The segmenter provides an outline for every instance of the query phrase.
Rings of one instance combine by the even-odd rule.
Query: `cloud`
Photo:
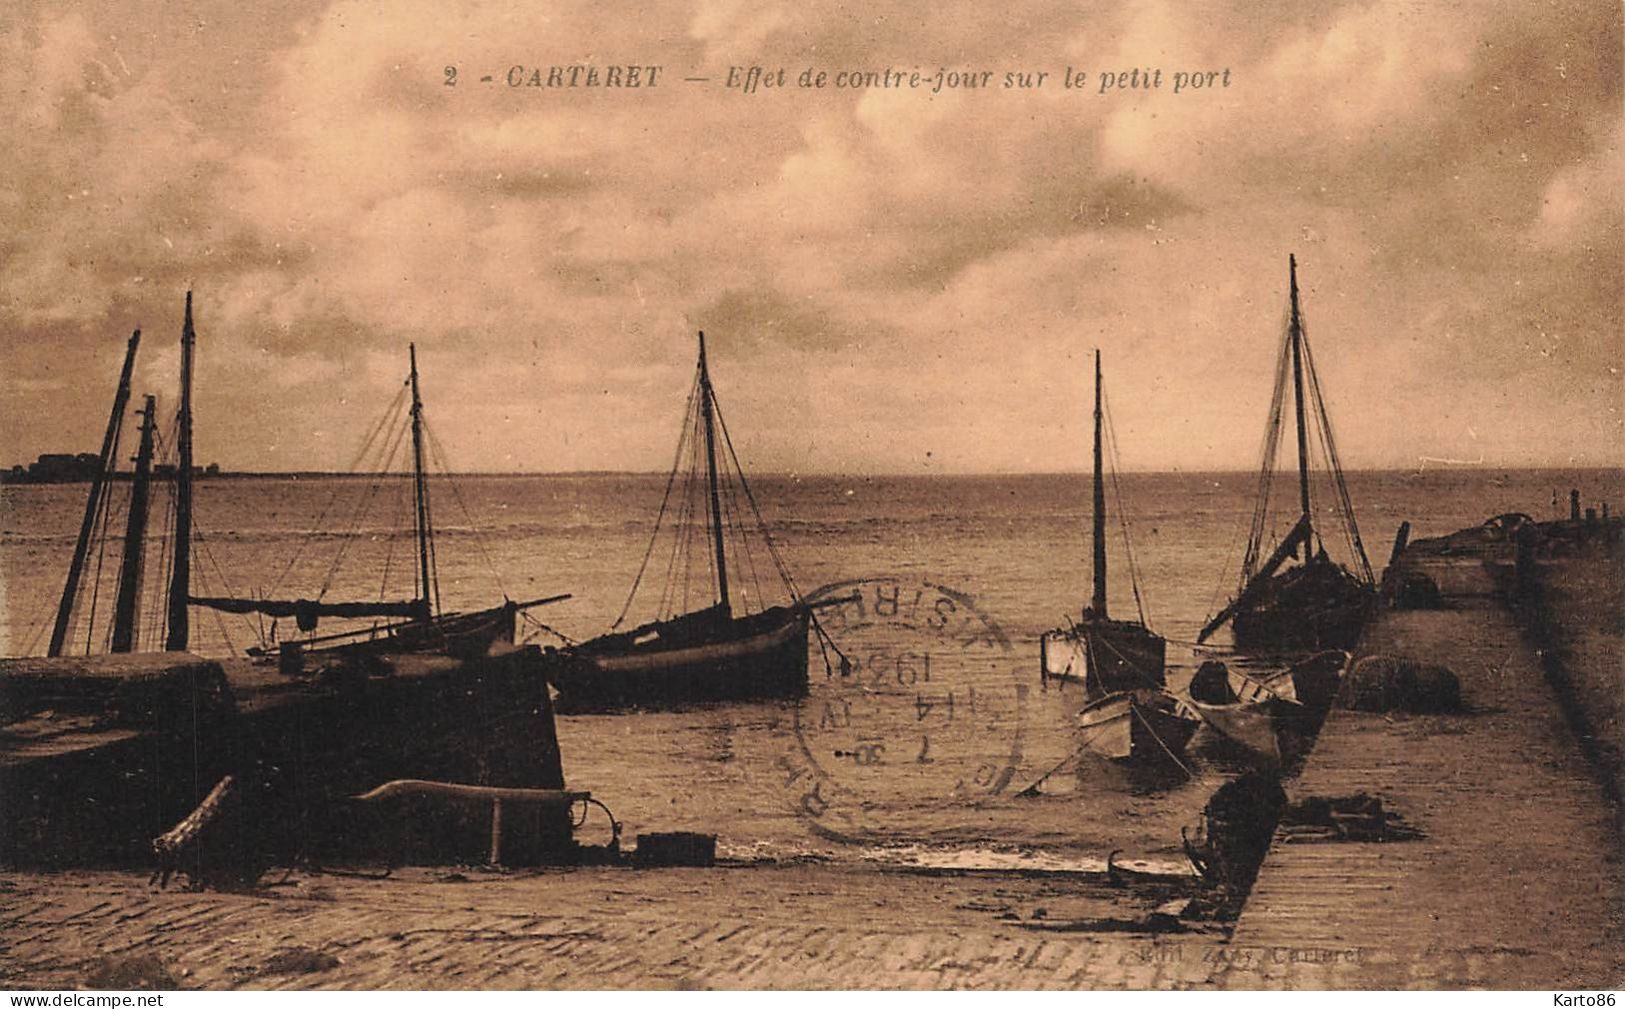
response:
[[[1307,311],[1347,462],[1404,466],[1420,455],[1477,457],[1504,464],[1617,461],[1620,444],[1620,12],[1606,5],[1186,4],[869,5],[860,13],[826,4],[721,0],[658,6],[312,0],[286,10],[33,8],[0,37],[0,128],[12,155],[0,163],[2,425],[19,457],[91,445],[128,330],[149,327],[142,381],[166,389],[183,291],[198,290],[200,453],[240,469],[343,466],[353,448],[340,444],[395,392],[406,343],[417,343],[441,436],[462,466],[497,469],[662,468],[693,365],[693,330],[705,328],[740,450],[765,469],[915,470],[925,464],[971,471],[1076,467],[1089,348],[1103,347],[1128,464],[1195,469],[1250,465],[1285,301],[1285,254],[1299,252]],[[800,69],[994,72],[988,88],[826,87],[741,94],[721,87],[730,66]],[[585,62],[662,64],[661,86],[635,92],[508,87],[508,69]],[[1100,73],[1162,68],[1163,87],[1099,91]],[[1172,94],[1173,72],[1229,71],[1230,86]],[[1043,90],[1003,89],[1003,70],[1050,73]],[[1058,86],[1066,66],[1089,75],[1083,89]]]

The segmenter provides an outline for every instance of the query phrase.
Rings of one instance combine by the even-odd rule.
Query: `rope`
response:
[[[162,534],[158,541],[159,547],[157,570],[160,576],[156,584],[148,579],[149,601],[146,640],[162,642],[167,624],[169,591],[173,572],[173,559],[170,548],[175,525],[178,504],[174,485],[171,485],[164,510]]]
[[[1251,580],[1259,559],[1268,521],[1269,501],[1273,489],[1276,461],[1279,453],[1284,406],[1291,356],[1291,342],[1289,334],[1282,342],[1277,358],[1271,401],[1261,443],[1259,471],[1248,535],[1234,595],[1240,596]],[[1224,587],[1224,577],[1222,573],[1210,601],[1208,617],[1218,610]],[[1290,329],[1290,309],[1288,305],[1281,329],[1285,331]]]
[[[578,643],[567,635],[533,617],[526,611],[521,610],[520,615],[523,620],[540,630],[557,638],[567,645],[572,646]]]
[[[1190,778],[1195,778],[1195,774],[1183,763],[1161,739],[1155,730],[1139,711],[1136,705],[1130,704],[1130,711],[1139,719],[1151,737],[1175,764]]]
[[[699,447],[701,435],[696,398],[684,422],[686,461],[682,463],[684,475],[683,494],[678,514],[674,523],[672,551],[660,605],[656,615],[657,619],[664,619],[687,610],[691,584],[693,560],[692,555],[693,523],[696,510],[695,498],[698,494]],[[681,598],[677,595],[681,586]]]
[[[691,438],[691,458],[690,469],[693,493],[699,504],[690,504],[688,525],[678,525],[678,534],[683,536],[682,547],[684,552],[683,585],[681,612],[690,612],[692,608],[691,597],[693,582],[695,542],[693,519],[703,513],[709,521],[709,498],[700,475],[703,432],[699,428],[704,424],[700,412],[703,408],[703,400],[696,404],[695,420],[696,432]],[[718,587],[714,552],[709,547],[709,530],[702,529],[699,537],[702,541],[700,552],[705,570],[711,573],[713,595]]]
[[[737,556],[742,550],[756,595],[759,609],[765,609],[765,598],[750,546],[750,539],[747,528],[740,519],[740,506],[737,492],[734,487],[734,483],[731,479],[724,482],[723,500],[728,516],[729,528],[741,550],[735,550],[735,567],[740,576],[739,580],[742,588],[744,571],[738,563]],[[744,608],[748,613],[749,609],[748,603]],[[741,590],[742,601],[746,598]]]
[[[793,577],[779,552],[748,482],[745,478],[720,408],[713,400],[718,426],[722,430],[724,443],[750,506],[770,555],[787,590],[795,602],[800,602],[801,596],[795,585]]]
[[[1254,506],[1239,572],[1236,593],[1244,589],[1256,564],[1263,537],[1268,501],[1273,483],[1275,461],[1279,451],[1279,438],[1288,360],[1288,341],[1284,341],[1277,358],[1271,402],[1259,449],[1259,474],[1254,497]],[[1233,569],[1227,564],[1214,588],[1207,613],[1208,617],[1218,610],[1225,586],[1224,572]],[[1233,542],[1239,539],[1233,532],[1229,540]],[[1234,528],[1240,529],[1239,519]]]
[[[713,398],[713,406],[716,412],[717,422],[722,431],[725,445],[757,524],[768,551],[793,602],[797,604],[802,604],[802,596],[787,565],[784,561],[765,521],[740,463],[720,407]],[[808,609],[810,623],[821,642],[821,649],[826,646],[840,657],[843,671],[849,667],[849,660],[822,626],[815,612]]]
[[[665,515],[682,457],[684,446],[688,438],[689,426],[685,423],[680,432],[672,469],[669,475],[655,524],[655,528],[629,595],[623,609],[611,626],[611,632],[620,626],[630,609],[637,592],[658,538],[661,522]],[[692,410],[694,398],[698,388],[698,370],[684,410],[685,416]]]
[[[1291,362],[1291,339],[1283,339],[1279,357],[1262,455],[1259,485],[1244,563],[1238,591],[1251,579],[1261,552],[1269,508],[1269,500],[1273,489],[1276,463],[1279,455],[1287,385]]]
[[[170,550],[177,506],[177,484],[170,483],[166,493],[166,506],[163,512],[162,534],[158,540],[157,581],[148,578],[144,587],[147,605],[144,611],[147,617],[144,637],[138,640],[162,641],[167,623],[167,605],[172,573],[172,560]],[[175,461],[167,449],[169,443],[160,429],[154,429],[155,451],[154,464],[167,464]],[[170,431],[178,434],[178,416],[174,416],[170,424]]]
[[[428,552],[430,585],[424,587],[423,599],[428,602],[432,597],[433,613],[444,613],[438,577],[438,557],[433,525],[429,476],[425,471],[424,480],[423,513],[424,528],[422,532]]]
[[[380,583],[378,599],[383,599],[387,596],[390,576],[393,566],[393,558],[399,538],[398,534],[402,528],[402,516],[406,503],[406,479],[396,481],[396,492],[393,497],[393,507],[387,527],[390,531],[386,542],[386,551]],[[374,621],[375,628],[378,621]]]
[[[1040,794],[1039,787],[1045,781],[1073,761],[1082,756],[1094,736],[1099,735],[1110,723],[1102,723],[1089,729],[1084,737],[1070,754],[1059,763],[1019,792],[1015,793],[1015,797],[1034,797]]]
[[[1108,449],[1112,458],[1110,477],[1125,555],[1129,568],[1132,590],[1141,624],[1149,624],[1140,588],[1139,572],[1133,550],[1127,511],[1122,492],[1119,474],[1121,467],[1117,440],[1107,397],[1103,393],[1102,398]]]
[[[673,527],[671,556],[668,561],[666,577],[656,615],[657,619],[664,619],[685,606],[691,561],[689,553],[698,464],[696,460],[699,435],[692,410],[685,418],[681,444],[686,454],[680,465],[684,476],[681,499]],[[679,584],[683,589],[684,599],[678,599]]]
[[[1374,578],[1359,532],[1339,455],[1336,448],[1330,417],[1325,404],[1307,335],[1302,323],[1300,309],[1300,328],[1307,371],[1331,471],[1333,475],[1347,534],[1353,554],[1358,560],[1366,581],[1373,582]]]
[[[37,619],[31,624],[34,628],[28,639],[28,643],[22,654],[33,654],[38,647],[41,640],[50,624],[49,619]]]
[[[110,487],[107,487],[98,506],[101,513],[101,527],[98,537],[97,558],[95,575],[92,581],[91,600],[86,622],[86,637],[85,654],[90,655],[93,649],[95,616],[98,606],[103,567],[108,539],[108,526],[111,520],[112,510]],[[119,445],[119,435],[115,434],[114,446],[115,458]],[[110,624],[107,630],[107,640],[110,642],[112,628]]]
[[[318,531],[325,527],[325,520],[338,498],[342,486],[336,484],[312,526],[312,531],[300,539],[286,566],[272,583],[267,594],[274,595],[297,563],[307,546],[315,537]],[[347,469],[347,472],[354,473],[371,448],[378,435],[399,410],[407,395],[407,388],[405,383],[377,420]]]
[[[197,522],[192,522],[192,544],[203,549],[206,559],[213,564],[221,579],[221,585],[226,591],[225,595],[236,595],[226,580],[226,574],[215,560],[215,555],[203,541],[203,535],[197,531]],[[226,620],[217,609],[210,609],[211,616],[215,617],[215,626],[219,631],[219,636],[233,654],[237,652],[237,644],[231,640],[231,633],[226,628]],[[208,573],[201,567],[192,571],[198,578],[198,588],[208,589]],[[260,632],[260,643],[265,643],[265,632],[262,621]],[[250,617],[244,616],[244,623]]]
[[[422,426],[429,437],[431,450],[440,468],[443,478],[452,490],[454,499],[473,533],[478,550],[504,598],[509,597],[505,586],[486,543],[484,535],[480,527],[475,521],[461,493],[459,483],[452,475],[446,454],[436,433],[425,418]]]
[[[1101,641],[1100,644],[1109,650],[1118,660],[1131,669],[1150,687],[1159,689],[1163,686],[1145,670],[1107,641]],[[1099,660],[1094,651],[1097,636],[1092,634],[1085,634],[1086,647],[1089,651],[1089,658],[1099,666]]]
[[[331,587],[349,549],[359,536],[362,526],[393,461],[402,439],[398,432],[389,448],[389,453],[382,463],[362,497],[359,510],[350,529],[342,535],[340,545],[317,593],[317,600],[323,599]]]

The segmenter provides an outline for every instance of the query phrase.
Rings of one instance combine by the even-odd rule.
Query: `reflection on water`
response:
[[[568,783],[601,797],[627,825],[627,832],[686,829],[718,833],[724,855],[780,858],[805,853],[919,865],[1095,867],[1115,849],[1163,864],[1180,860],[1179,827],[1192,822],[1214,788],[1240,771],[1237,755],[1204,729],[1175,766],[1128,769],[1088,756],[1048,778],[1035,798],[1016,794],[1074,752],[1080,690],[1039,681],[1037,638],[1076,614],[1089,592],[1088,477],[1068,475],[970,478],[762,478],[752,482],[774,535],[802,588],[879,575],[957,590],[1000,629],[1009,648],[932,652],[932,680],[897,678],[899,656],[930,652],[907,628],[844,629],[860,668],[844,678],[812,650],[812,695],[802,703],[731,704],[674,712],[560,718]],[[544,623],[578,639],[604,631],[619,612],[646,548],[665,476],[461,477],[460,499],[434,480],[441,599],[447,610],[570,591],[571,600],[535,612]],[[413,562],[408,515],[397,498],[407,486],[356,480],[221,479],[198,485],[197,594],[312,596],[326,585],[329,599],[411,595]],[[1133,474],[1122,480],[1149,623],[1169,639],[1170,687],[1180,687],[1198,663],[1185,643],[1231,592],[1257,477],[1250,474]],[[1414,537],[1438,535],[1509,510],[1542,515],[1555,487],[1580,486],[1585,499],[1618,498],[1619,473],[1435,472],[1420,474],[1351,474],[1350,486],[1374,566],[1381,567],[1398,522],[1410,519]],[[77,530],[85,486],[0,487],[0,654],[41,652]],[[854,831],[819,831],[789,775],[811,756],[849,803]],[[263,621],[196,613],[194,651],[236,654],[270,631]],[[1111,576],[1110,607],[1121,615],[1136,611],[1125,565]],[[747,589],[775,602],[766,577]],[[1010,779],[993,790],[988,766]],[[890,662],[888,678],[875,679],[876,663]],[[538,642],[556,640],[524,624]]]

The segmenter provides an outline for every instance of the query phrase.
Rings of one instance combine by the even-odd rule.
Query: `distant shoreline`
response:
[[[1073,470],[990,472],[903,472],[858,473],[833,471],[799,472],[764,471],[752,475],[752,479],[845,479],[849,480],[904,479],[1018,479],[1089,476],[1086,469]],[[1408,467],[1352,468],[1344,471],[1349,474],[1400,475],[1447,472],[1484,474],[1489,473],[1616,474],[1625,479],[1625,466],[1575,465],[1504,466],[1483,464]],[[568,471],[475,471],[429,474],[429,478],[487,479],[620,477],[667,477],[666,471],[576,470]],[[377,478],[377,473],[350,473],[326,471],[222,471],[194,476],[196,482],[227,480],[361,480]],[[1127,470],[1124,475],[1145,476],[1257,476],[1256,467],[1243,469],[1185,470]],[[0,471],[0,485],[53,485],[90,483],[89,478],[49,480],[19,477]],[[174,474],[155,474],[152,479],[158,483],[174,482]],[[110,476],[113,481],[128,482],[132,474],[120,471]],[[384,475],[406,477],[411,474],[401,472]]]

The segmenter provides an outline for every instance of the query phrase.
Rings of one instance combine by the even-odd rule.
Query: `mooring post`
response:
[[[1524,524],[1517,529],[1515,544],[1514,572],[1515,594],[1520,602],[1527,601],[1532,598],[1535,581],[1535,560],[1539,534],[1534,524]]]
[[[1390,568],[1398,563],[1407,545],[1411,526],[1408,520],[1401,522],[1397,530],[1389,561]]]
[[[491,809],[491,829],[489,861],[491,865],[501,865],[503,803],[500,798],[493,798]]]
[[[1570,520],[1576,522],[1580,521],[1581,516],[1580,493],[1578,489],[1571,489],[1570,494]]]

